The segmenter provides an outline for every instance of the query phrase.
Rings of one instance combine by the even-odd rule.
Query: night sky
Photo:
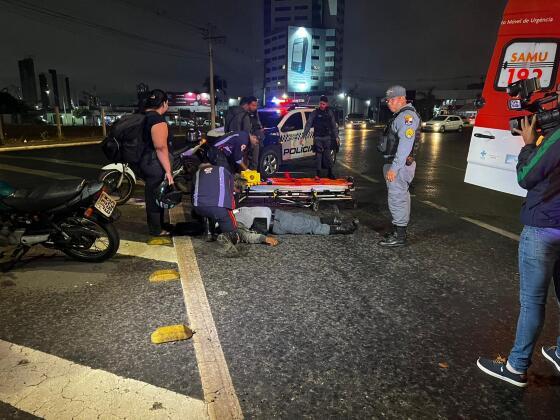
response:
[[[19,85],[17,60],[29,56],[35,58],[36,73],[52,68],[70,77],[73,91],[94,90],[104,99],[118,103],[128,103],[134,101],[136,84],[142,82],[168,90],[200,90],[208,72],[207,46],[195,27],[213,23],[220,34],[228,36],[226,42],[216,47],[216,72],[229,82],[228,95],[235,96],[256,92],[262,84],[263,65],[262,56],[262,2],[258,0],[170,0],[157,3],[144,0],[98,0],[94,2],[82,0],[0,0],[0,16],[2,63],[0,67],[0,89],[9,85]],[[486,71],[506,0],[430,0],[416,1],[346,0],[344,59],[344,90],[354,89],[363,97],[381,93],[388,84],[399,83],[410,89],[435,88],[463,88],[469,83],[476,82]]]

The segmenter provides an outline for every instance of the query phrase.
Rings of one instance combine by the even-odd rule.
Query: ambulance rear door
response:
[[[560,1],[526,0],[510,0],[506,7],[488,72],[482,95],[484,103],[477,115],[471,138],[465,182],[487,188],[521,196],[525,195],[526,191],[519,187],[516,177],[516,167],[518,154],[523,144],[521,137],[512,135],[509,128],[509,119],[528,114],[527,112],[512,111],[508,109],[508,97],[506,90],[508,85],[521,79],[539,77],[543,90],[555,90],[558,83],[558,65],[560,54]],[[542,94],[534,95],[533,99],[540,98]]]

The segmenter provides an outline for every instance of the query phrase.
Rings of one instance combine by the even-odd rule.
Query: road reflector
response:
[[[168,237],[151,237],[147,242],[148,245],[172,245],[172,239]]]
[[[178,271],[169,269],[170,270],[159,270],[154,272],[150,275],[149,280],[151,282],[162,282],[178,280],[180,279],[180,275]]]
[[[155,344],[160,344],[168,342],[184,340],[191,338],[194,334],[192,330],[185,325],[180,324],[178,325],[174,325],[157,328],[151,335],[151,342]]]

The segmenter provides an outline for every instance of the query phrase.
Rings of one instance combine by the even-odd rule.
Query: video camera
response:
[[[549,92],[544,97],[533,102],[530,101],[532,94],[541,91],[540,79],[536,78],[531,78],[517,81],[509,85],[506,90],[508,94],[512,99],[509,99],[508,106],[510,110],[519,111],[528,111],[532,114],[528,116],[530,121],[535,114],[536,118],[536,128],[545,132],[560,125],[560,109],[558,103],[558,92]],[[512,130],[517,129],[521,129],[521,123],[525,117],[514,117],[509,120],[510,130],[513,135],[519,135]],[[556,107],[551,109],[545,110],[543,106],[555,101],[557,102]]]

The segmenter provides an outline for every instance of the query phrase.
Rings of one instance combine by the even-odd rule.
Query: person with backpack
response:
[[[393,230],[380,241],[379,245],[387,247],[397,247],[406,245],[407,233],[407,227],[410,219],[411,203],[409,188],[414,177],[416,168],[415,153],[420,141],[420,131],[421,119],[413,106],[407,103],[405,87],[400,86],[392,86],[386,92],[385,101],[393,116],[388,122],[381,142],[378,146],[378,150],[383,154],[385,161],[383,171],[388,191],[388,205],[392,218]]]
[[[145,149],[139,163],[139,168],[145,183],[145,197],[147,220],[150,236],[170,236],[171,227],[164,224],[164,209],[157,204],[157,190],[163,179],[167,180],[169,186],[174,184],[172,172],[172,136],[164,116],[169,107],[166,93],[158,88],[148,93],[140,102],[140,112],[145,115],[143,134],[144,145]]]

